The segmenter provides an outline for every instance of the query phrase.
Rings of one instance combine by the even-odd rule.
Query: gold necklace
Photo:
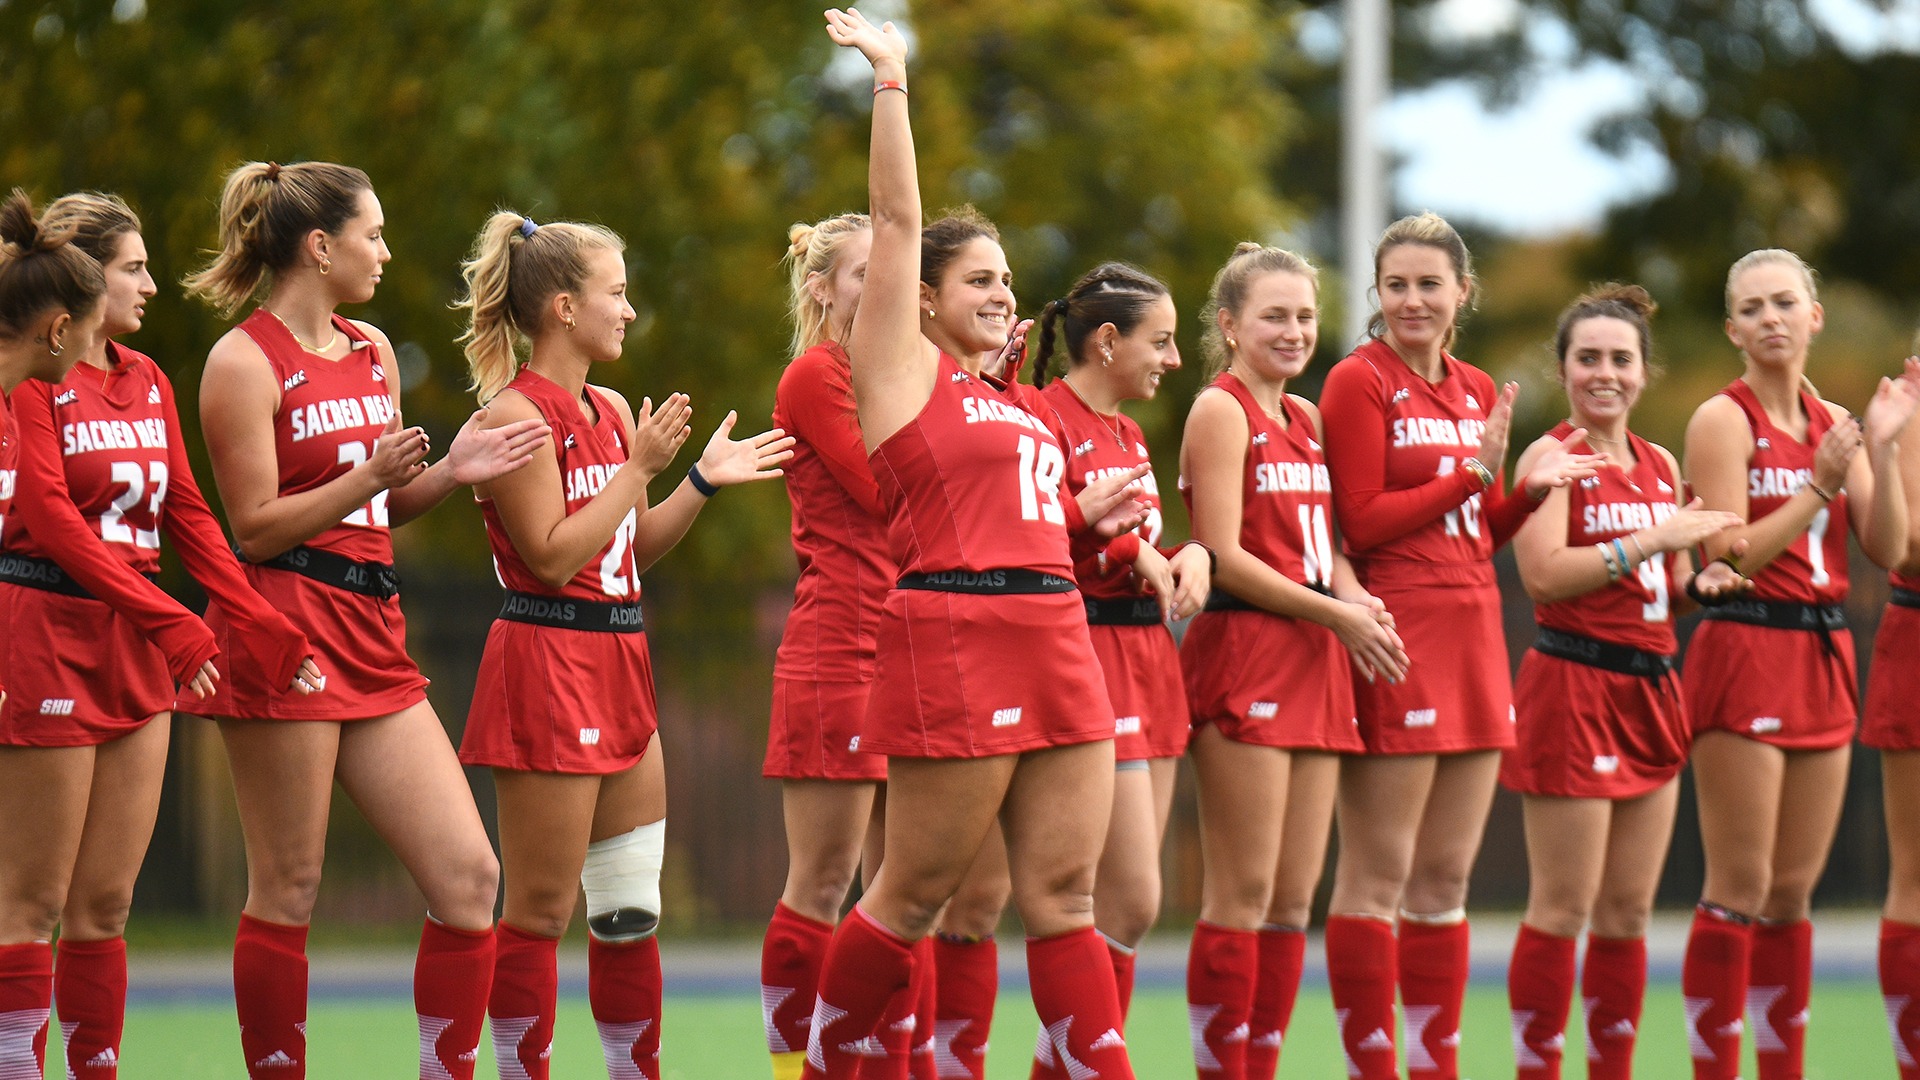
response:
[[[1229,365],[1228,372],[1234,375],[1248,389],[1249,395],[1254,397],[1256,401],[1269,418],[1277,422],[1284,428],[1291,427],[1284,408],[1284,388],[1281,394],[1281,400],[1270,406],[1253,394],[1253,383],[1240,372],[1234,369],[1236,365]]]
[[[1121,430],[1117,415],[1110,421],[1107,416],[1091,405],[1072,382],[1070,375],[1062,375],[1060,379],[1083,405],[1101,421],[1103,426],[1110,430],[1116,439],[1116,443],[1122,450],[1126,449],[1126,442]]]
[[[334,347],[337,342],[339,334],[337,326],[329,319],[330,336],[325,345],[317,348],[309,344],[297,334],[284,319],[275,312],[262,307],[268,314],[275,318],[303,349],[313,354],[323,356]]]

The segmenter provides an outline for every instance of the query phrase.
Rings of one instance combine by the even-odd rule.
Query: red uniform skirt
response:
[[[1357,753],[1365,749],[1357,727],[1349,655],[1332,631],[1311,622],[1260,611],[1204,611],[1191,622],[1179,652],[1194,726],[1213,724],[1228,739],[1246,744],[1293,749]]]
[[[1820,633],[1705,619],[1693,635],[1687,651],[1682,685],[1695,736],[1714,729],[1736,733],[1785,750],[1825,750],[1845,746],[1852,740],[1859,709],[1852,637],[1844,627],[1823,638]]]
[[[896,756],[931,758],[978,758],[1113,739],[1115,715],[1089,634],[1082,600],[1078,592],[994,595],[895,589],[887,594],[879,627],[876,672],[861,737],[862,750]]]
[[[104,602],[0,582],[0,684],[6,687],[6,701],[0,708],[0,745],[45,747],[98,745],[128,734],[172,707],[176,687],[164,656],[135,625]]]
[[[1187,699],[1181,678],[1179,651],[1170,632],[1163,626],[1091,625],[1089,631],[1113,708],[1116,761],[1131,761],[1179,757],[1184,753],[1190,729]]]
[[[1369,591],[1386,603],[1411,661],[1406,679],[1396,684],[1379,677],[1369,683],[1355,670],[1352,677],[1360,729],[1368,754],[1436,754],[1505,749],[1514,746],[1512,694],[1499,593],[1496,586],[1454,586],[1405,580],[1409,575],[1397,574],[1392,582],[1368,582]]]
[[[1643,796],[1669,782],[1685,764],[1690,743],[1690,730],[1677,676],[1670,673],[1657,680],[1607,670],[1528,649],[1515,682],[1516,746],[1504,752],[1499,780],[1511,790],[1530,795],[1621,800]]]
[[[377,598],[325,585],[294,572],[248,564],[244,569],[252,588],[307,635],[325,682],[324,691],[302,696],[286,686],[269,685],[264,663],[253,655],[249,641],[212,605],[205,620],[215,635],[222,656],[216,663],[223,675],[212,698],[200,700],[183,693],[177,700],[178,711],[204,716],[246,719],[344,722],[388,716],[425,700],[428,681],[405,650],[405,617],[398,598]]]
[[[864,681],[826,681],[775,676],[771,717],[763,775],[767,778],[881,782],[886,778],[886,758],[878,753],[862,752],[860,735],[872,684]]]
[[[1864,744],[1883,751],[1920,751],[1920,610],[1891,604],[1886,609],[1876,636],[1868,681],[1861,739]]]
[[[462,764],[520,771],[602,775],[620,772],[639,762],[657,728],[655,689],[645,634],[574,630],[496,619],[486,641],[459,755]]]

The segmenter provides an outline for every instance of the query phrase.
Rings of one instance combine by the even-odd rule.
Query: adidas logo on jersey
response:
[[[41,715],[50,716],[68,716],[73,713],[76,705],[75,699],[63,699],[49,698],[42,701],[39,711]]]
[[[1437,709],[1433,708],[1407,710],[1404,719],[1404,726],[1410,728],[1433,727],[1437,722]]]
[[[1467,407],[1477,410],[1481,407],[1474,396],[1471,393],[1464,395],[1464,401]]]
[[[283,392],[290,391],[306,383],[308,379],[305,369],[301,369],[283,381]]]
[[[271,1054],[254,1062],[252,1067],[256,1069],[287,1069],[299,1067],[299,1062],[290,1056],[283,1050],[276,1050]]]
[[[596,746],[600,743],[601,730],[596,727],[579,728],[579,743],[584,746]]]
[[[1252,438],[1251,443],[1255,447],[1267,445],[1270,436],[1264,432],[1255,434]]]
[[[1310,436],[1307,439],[1307,444],[1310,450],[1317,452],[1323,451],[1322,445]]]
[[[1766,450],[1770,449],[1770,442],[1768,438],[1764,437],[1760,437],[1756,439],[1756,449],[1762,450]]]
[[[53,404],[57,406],[65,405],[74,403],[77,399],[77,390],[71,388],[58,395],[53,399]]]
[[[991,723],[993,727],[998,728],[1015,726],[1021,721],[1022,707],[996,709],[992,715]]]
[[[1260,720],[1271,719],[1277,716],[1278,703],[1269,701],[1256,701],[1249,705],[1247,715],[1250,720]]]
[[[1410,388],[1402,388],[1395,392],[1390,404],[1397,404],[1405,401],[1409,399],[1411,395]]]
[[[1096,444],[1095,440],[1089,439],[1075,447],[1072,454],[1077,457],[1092,452]]]
[[[1122,1048],[1126,1045],[1123,1038],[1115,1028],[1109,1028],[1089,1045],[1089,1050],[1093,1051]]]
[[[382,382],[386,381],[386,376],[383,364],[376,362],[373,367],[371,373],[373,380],[378,382]]]
[[[1765,734],[1778,732],[1782,729],[1783,723],[1781,717],[1756,717],[1749,724],[1750,731],[1755,734]]]
[[[1615,755],[1597,755],[1593,758],[1592,767],[1595,772],[1604,775],[1610,775],[1617,772],[1619,767],[1619,757]]]
[[[155,386],[150,386],[147,398],[148,404],[160,404],[162,400],[159,388],[156,384]]]

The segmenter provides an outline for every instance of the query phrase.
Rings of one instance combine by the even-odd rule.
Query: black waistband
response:
[[[1266,611],[1267,609],[1259,607],[1231,593],[1216,587],[1210,590],[1204,610],[1211,611]],[[1325,596],[1332,596],[1330,588],[1316,583],[1299,583],[1312,591]]]
[[[955,570],[903,575],[895,584],[898,589],[951,592],[977,594],[1029,594],[1074,592],[1078,585],[1070,578],[1031,569],[1008,568],[977,571]]]
[[[613,633],[640,633],[645,631],[641,603],[615,604],[554,597],[509,590],[497,618],[504,620],[554,628]]]
[[[99,600],[56,563],[50,560],[12,554],[0,555],[0,581],[76,598]],[[150,581],[157,582],[158,574],[142,574]]]
[[[1703,618],[1774,628],[1819,632],[1824,634],[1847,628],[1844,608],[1839,604],[1813,605],[1781,601],[1745,599],[1731,599],[1723,605],[1705,608]]]
[[[1644,677],[1657,680],[1672,671],[1673,657],[1601,640],[1540,626],[1533,648],[1542,654],[1617,673]]]
[[[1138,626],[1149,626],[1160,625],[1164,620],[1158,599],[1151,596],[1128,598],[1103,598],[1084,597],[1088,625]]]
[[[395,597],[399,594],[400,580],[393,564],[358,561],[334,553],[299,545],[257,565],[295,573],[330,587],[382,599]],[[235,555],[241,554],[236,546]]]
[[[1894,585],[1891,590],[1890,601],[1893,605],[1909,608],[1920,608],[1920,592]]]

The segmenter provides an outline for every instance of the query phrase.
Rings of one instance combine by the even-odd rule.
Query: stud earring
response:
[[[568,332],[573,332],[576,328],[576,323],[571,317],[563,318],[563,324]]]
[[[929,308],[926,312],[926,317],[930,320],[934,319],[937,315],[933,309]]]

